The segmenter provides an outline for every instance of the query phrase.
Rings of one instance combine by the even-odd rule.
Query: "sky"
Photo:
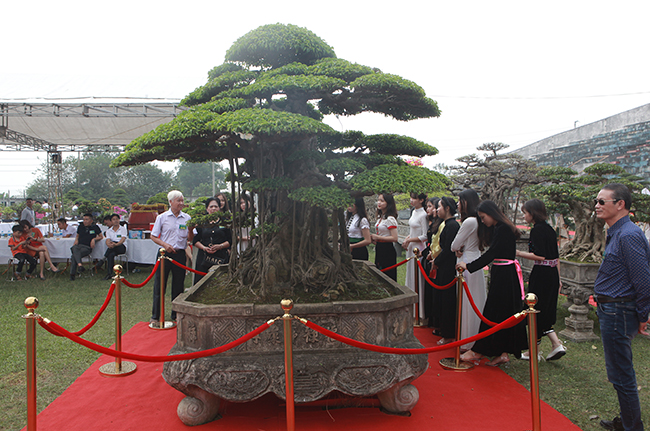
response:
[[[553,135],[650,103],[647,19],[650,14],[650,2],[633,0],[624,2],[571,0],[538,2],[508,1],[445,1],[435,0],[371,3],[353,0],[320,2],[290,1],[263,1],[231,2],[200,0],[171,1],[115,0],[110,2],[19,0],[2,0],[3,55],[0,59],[0,99],[96,97],[181,98],[207,81],[207,71],[223,62],[226,51],[239,37],[262,25],[276,23],[294,24],[309,29],[332,46],[338,57],[403,77],[421,86],[429,97],[436,100],[443,114],[438,118],[401,122],[376,114],[363,114],[355,117],[325,118],[328,124],[338,130],[360,130],[365,133],[394,133],[411,136],[437,148],[440,154],[424,158],[425,165],[454,164],[456,158],[476,152],[476,147],[486,142],[504,142],[513,150]],[[27,187],[46,155],[30,152],[3,152],[0,158],[0,191],[14,194]]]

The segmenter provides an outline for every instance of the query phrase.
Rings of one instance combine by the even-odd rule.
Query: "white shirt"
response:
[[[359,214],[354,214],[350,220],[348,226],[348,238],[363,238],[363,234],[362,229],[371,229],[368,220],[364,216],[359,223]]]
[[[76,236],[77,230],[77,226],[73,225],[67,224],[65,229],[61,230],[60,231],[64,237],[69,236],[74,238]]]
[[[191,216],[181,211],[176,217],[170,209],[157,217],[150,235],[161,239],[162,241],[171,245],[176,250],[184,250],[187,246],[188,230],[187,223],[191,220]]]
[[[395,217],[389,215],[386,219],[382,218],[377,221],[376,226],[376,233],[381,236],[391,236],[390,229],[397,229],[397,221]]]
[[[123,244],[126,249],[128,240],[128,233],[125,227],[120,225],[116,231],[114,227],[107,230],[105,233],[106,238],[111,240],[112,242],[117,243],[123,238],[126,238]]]

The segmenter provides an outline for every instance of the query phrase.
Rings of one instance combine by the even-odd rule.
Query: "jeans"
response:
[[[599,303],[597,312],[600,324],[608,380],[612,383],[617,392],[620,409],[620,416],[625,430],[639,431],[644,429],[641,419],[641,411],[633,362],[631,343],[639,328],[639,323],[636,311],[636,301],[625,302]]]
[[[171,291],[171,297],[172,301],[184,291],[185,269],[177,266],[171,262],[165,260],[164,265],[164,274],[165,286],[162,293],[164,296],[170,272],[172,276]],[[152,319],[156,320],[160,320],[160,281],[161,271],[158,267],[154,277],[153,296],[152,315]],[[185,250],[180,250],[175,253],[166,253],[166,256],[183,265],[186,265],[186,254]],[[171,315],[172,320],[176,320],[176,311],[172,310]],[[161,255],[158,252],[157,258]]]

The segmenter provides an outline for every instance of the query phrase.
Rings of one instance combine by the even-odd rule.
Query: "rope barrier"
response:
[[[204,276],[208,273],[205,272],[202,272],[191,268],[179,263],[172,259],[168,258],[172,263],[186,270],[188,270],[202,276]]]
[[[484,338],[502,329],[512,328],[526,317],[526,313],[522,312],[512,316],[499,324],[489,329],[471,337],[440,346],[419,349],[411,348],[396,348],[380,346],[358,341],[335,333],[316,324],[305,319],[299,318],[298,320],[306,326],[330,338],[341,342],[348,345],[366,350],[382,353],[397,354],[426,354],[453,348]]]
[[[391,266],[387,268],[385,268],[380,270],[381,272],[385,272],[395,268],[402,265],[412,258],[407,258],[401,262]]]
[[[444,286],[439,286],[435,284],[430,280],[423,267],[420,261],[418,259],[417,261],[418,265],[423,276],[425,280],[428,284],[436,289],[440,290],[444,290],[450,288],[456,284],[457,278],[455,278],[448,284]]]
[[[133,284],[129,282],[124,278],[122,278],[122,283],[129,287],[134,288],[140,288],[147,284],[151,279],[154,275],[156,271],[160,264],[160,260],[157,260],[156,263],[153,268],[151,273],[147,278],[146,280],[139,284]]]
[[[234,348],[242,344],[265,331],[274,323],[274,320],[270,320],[254,330],[236,340],[219,347],[211,349],[190,353],[162,356],[155,356],[141,355],[114,350],[83,339],[55,323],[47,319],[41,318],[38,324],[51,334],[65,337],[96,352],[107,355],[124,359],[136,360],[146,362],[167,362],[196,359],[219,354]]]
[[[80,330],[75,332],[70,333],[78,337],[82,335],[95,325],[99,318],[103,313],[107,307],[109,303],[115,289],[115,283],[113,282],[110,287],[107,295],[104,302],[96,314],[90,322]],[[53,334],[59,336],[61,335],[55,334]]]
[[[481,312],[476,305],[470,292],[467,284],[464,280],[463,282],[463,286],[471,306],[476,314],[480,319],[482,321],[488,325],[493,326],[497,325],[496,323],[489,320],[483,316]]]

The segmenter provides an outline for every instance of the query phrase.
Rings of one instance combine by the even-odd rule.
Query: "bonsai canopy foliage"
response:
[[[188,109],[173,120],[134,140],[113,165],[131,165],[157,160],[184,160],[192,162],[229,160],[231,169],[232,195],[239,194],[234,185],[257,194],[258,244],[239,257],[234,252],[230,266],[232,279],[265,297],[271,288],[292,289],[297,286],[323,290],[354,279],[342,210],[353,202],[352,196],[384,192],[427,192],[444,188],[449,184],[445,177],[424,168],[408,166],[401,156],[421,157],[438,154],[435,148],[412,138],[396,135],[366,135],[358,131],[338,132],[322,122],[324,114],[353,115],[363,112],[376,112],[402,121],[440,116],[436,102],[426,97],[424,90],[411,81],[338,58],[331,47],[309,30],[292,25],[274,24],[260,27],[239,38],[226,53],[225,62],[209,71],[207,83],[190,93],[182,102]],[[242,217],[233,217],[236,232]],[[253,221],[253,212],[244,216]]]
[[[588,167],[580,174],[571,168],[563,167],[550,167],[541,169],[538,174],[544,182],[528,189],[530,196],[539,198],[545,201],[549,215],[558,213],[573,220],[575,224],[575,237],[561,248],[560,254],[562,258],[586,262],[601,262],[605,246],[606,235],[604,228],[604,222],[596,217],[593,201],[604,185],[611,183],[621,183],[626,185],[632,193],[631,217],[633,221],[650,221],[650,196],[640,193],[644,186],[641,182],[641,178],[630,175],[621,166],[605,163],[598,163]]]

